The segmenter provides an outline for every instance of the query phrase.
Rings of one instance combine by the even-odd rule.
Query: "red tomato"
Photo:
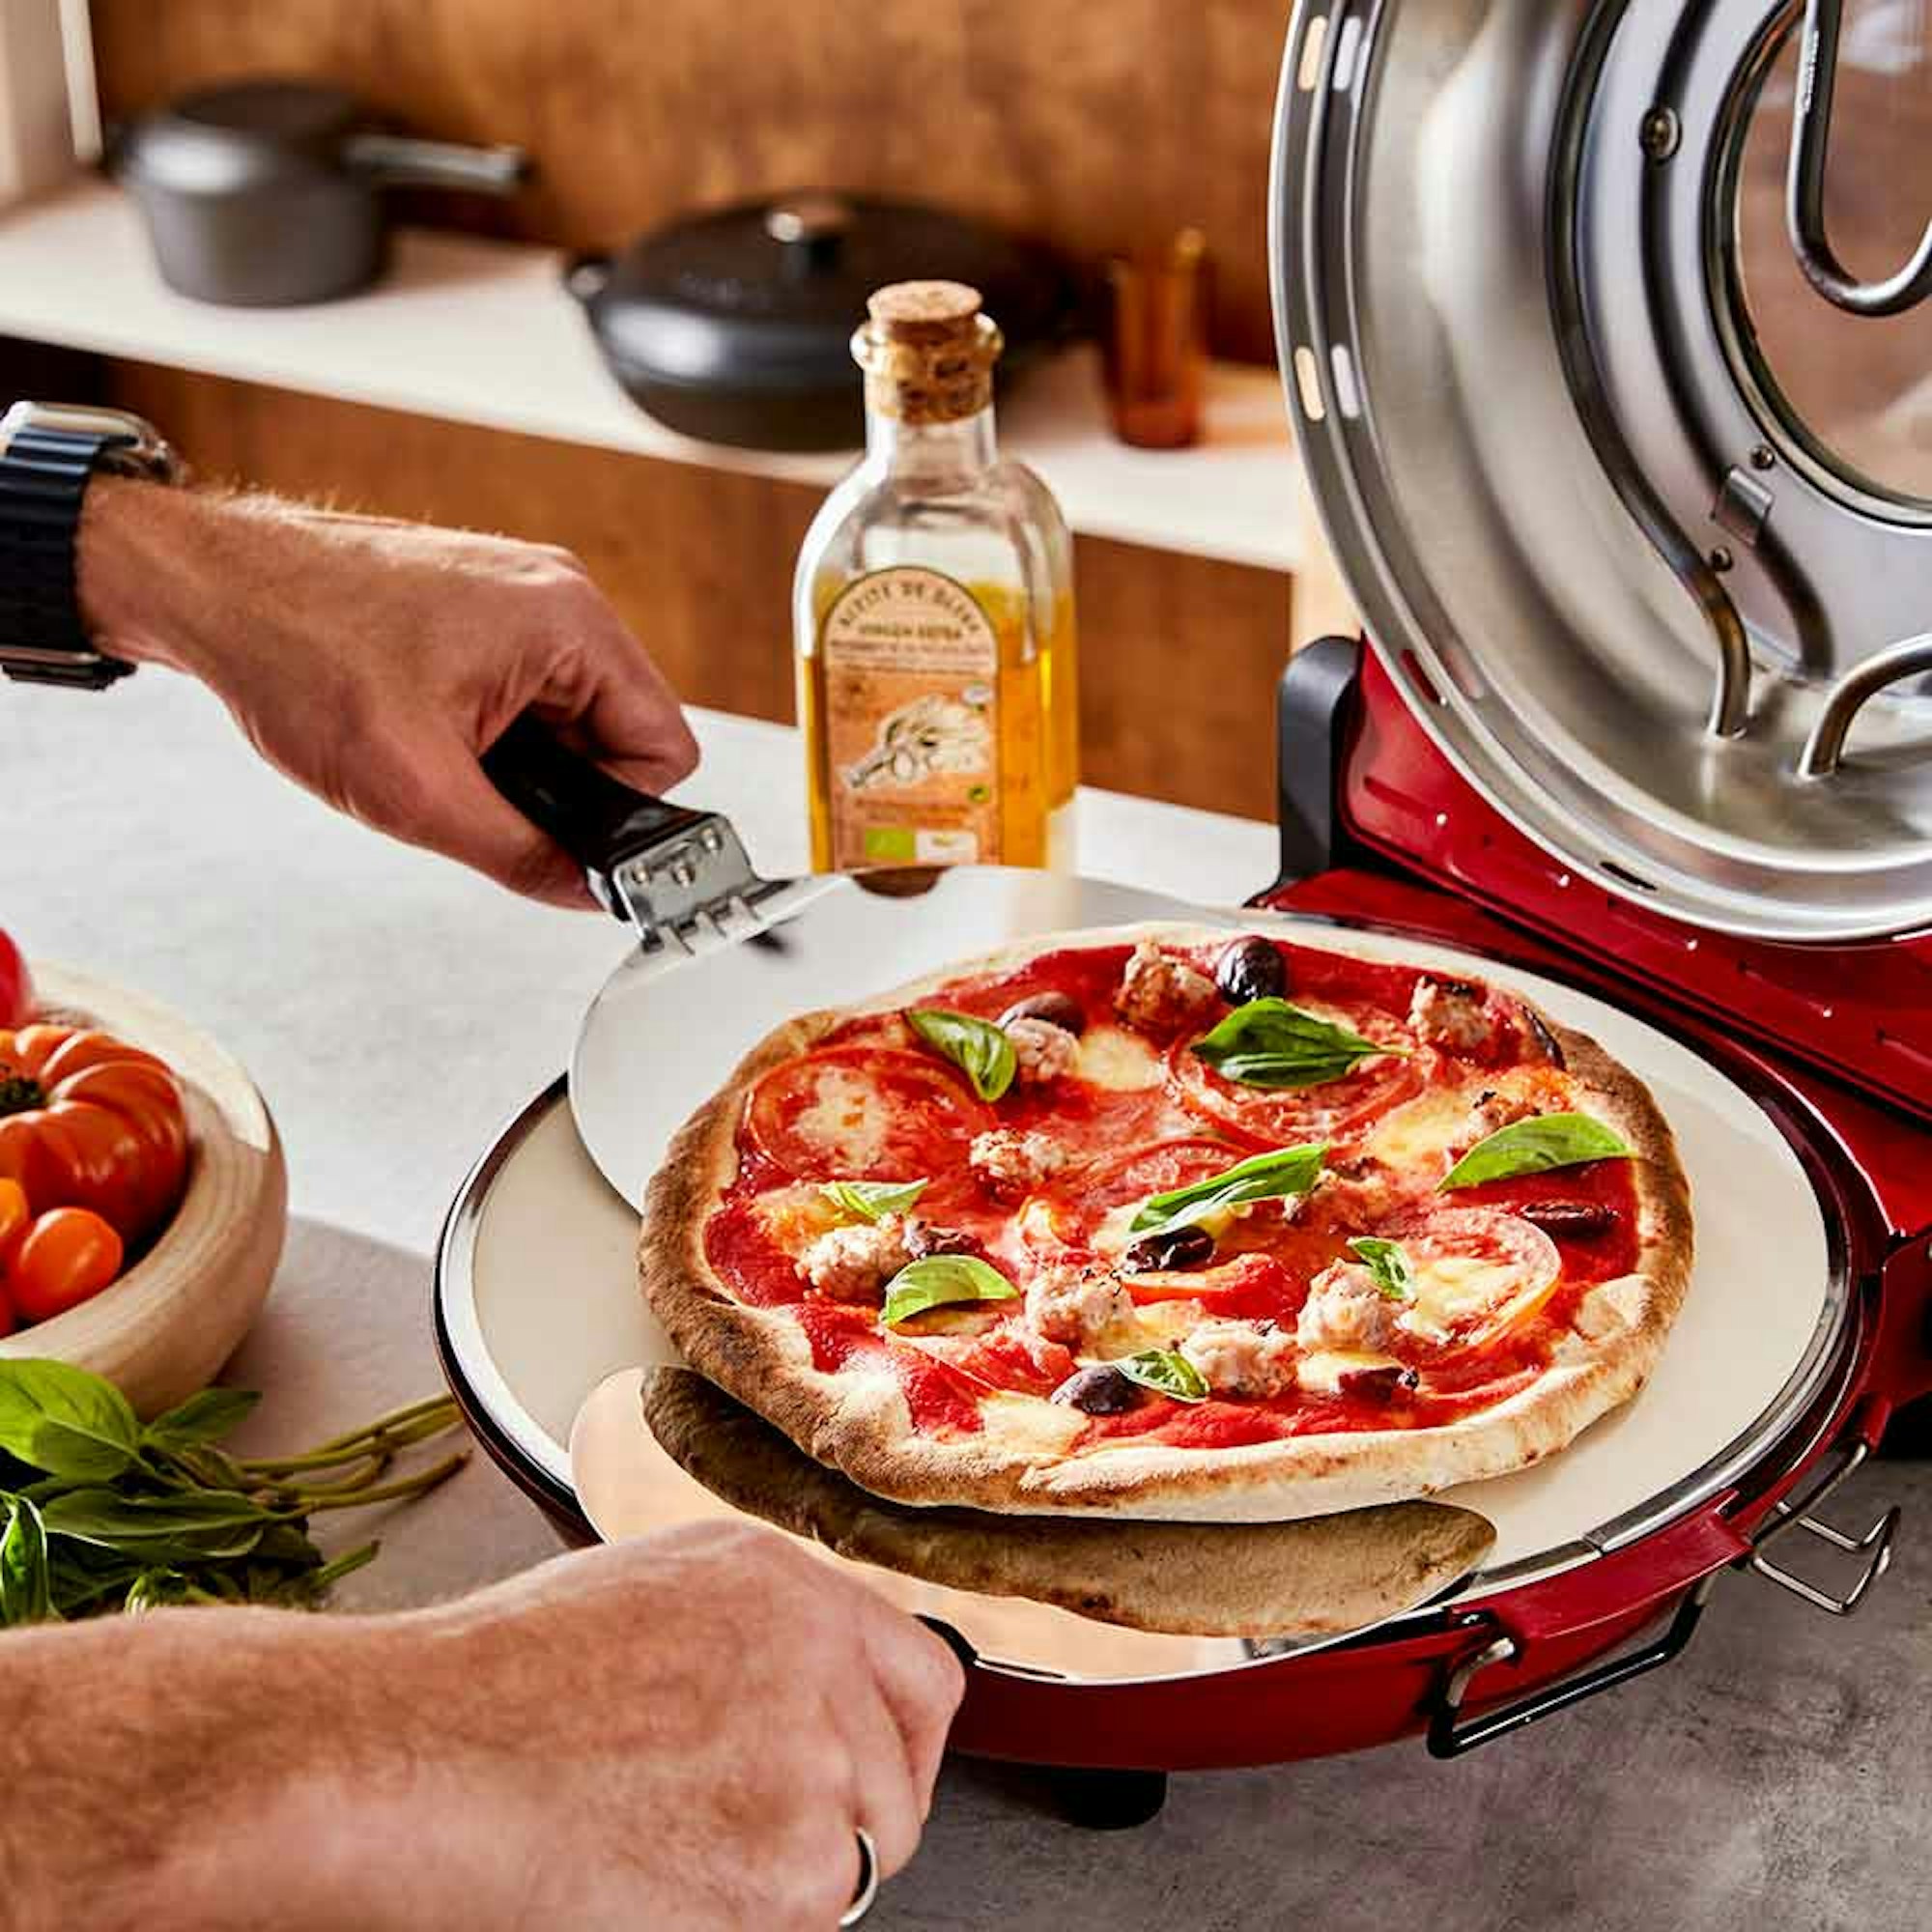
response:
[[[109,1285],[120,1272],[123,1257],[122,1237],[104,1218],[89,1209],[59,1207],[37,1217],[19,1243],[8,1271],[7,1289],[15,1312],[30,1322],[43,1321],[87,1300]]]
[[[31,1208],[24,1190],[17,1180],[0,1177],[0,1281],[4,1280],[13,1253],[33,1218]]]
[[[14,1027],[23,1024],[30,1017],[34,1005],[33,989],[24,960],[4,931],[0,931],[0,1027]]]
[[[61,1026],[31,1025],[14,1032],[0,1031],[0,1176],[18,1181],[38,1208],[83,1207],[102,1214],[126,1239],[138,1239],[171,1214],[185,1185],[187,1152],[186,1126],[179,1088],[161,1061],[104,1033]]]
[[[948,1066],[922,1054],[873,1044],[827,1048],[781,1064],[758,1082],[749,1101],[748,1133],[759,1151],[799,1179],[928,1179],[937,1194],[949,1174],[964,1175],[966,1151],[973,1137],[994,1124],[995,1116]]]

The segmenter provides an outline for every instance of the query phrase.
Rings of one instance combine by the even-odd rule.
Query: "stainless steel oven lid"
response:
[[[1500,810],[1578,870],[1682,920],[1757,936],[1834,942],[1932,925],[1932,300],[1912,307],[1928,204],[1833,190],[1834,166],[1921,185],[1931,129],[1932,35],[1914,16],[1809,0],[1701,0],[1672,8],[1609,0],[1303,0],[1290,41],[1280,98],[1271,203],[1276,315],[1291,404],[1322,521],[1373,637],[1443,750]],[[1795,125],[1806,131],[1802,180],[1822,185],[1801,256],[1783,227],[1783,170]],[[1860,286],[1833,253],[1833,239],[1894,272]]]

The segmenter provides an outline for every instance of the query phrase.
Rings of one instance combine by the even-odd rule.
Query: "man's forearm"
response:
[[[204,1928],[375,1925],[380,1905],[359,1895],[378,1861],[359,1857],[357,1833],[372,1817],[409,1818],[410,1715],[390,1662],[395,1640],[384,1623],[270,1611],[188,1609],[64,1629],[13,1633],[0,1639],[6,1720],[0,1726],[0,1863],[9,1896],[0,1919],[22,1928],[87,1926],[104,1932],[168,1922]]]

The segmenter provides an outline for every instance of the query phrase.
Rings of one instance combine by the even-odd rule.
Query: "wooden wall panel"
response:
[[[1265,182],[1273,90],[1290,0],[1088,0],[1083,6],[1018,0],[93,0],[98,65],[105,112],[124,117],[192,84],[264,71],[331,77],[418,130],[455,139],[519,141],[538,158],[540,183],[514,204],[438,202],[437,216],[573,246],[610,246],[690,207],[813,184],[923,195],[1039,233],[1085,257],[1192,222],[1206,229],[1216,261],[1217,348],[1234,357],[1272,361],[1264,255]]]
[[[108,380],[112,399],[161,423],[203,473],[366,509],[564,543],[580,554],[690,701],[765,717],[793,717],[788,605],[791,566],[819,494],[803,487],[379,411],[144,365],[120,365]],[[1272,687],[1290,638],[1289,578],[1268,572],[1083,538],[1078,543],[1084,773],[1091,782],[1210,809],[1272,816]]]

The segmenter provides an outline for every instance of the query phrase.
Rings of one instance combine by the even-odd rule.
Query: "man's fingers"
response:
[[[691,776],[697,766],[700,752],[672,690],[642,645],[610,613],[610,634],[601,641],[595,664],[596,687],[579,721],[594,758],[623,781],[646,792],[661,793]]]
[[[453,733],[431,752],[412,744],[394,747],[401,795],[387,802],[387,810],[368,813],[382,828],[456,859],[521,895],[573,910],[596,905],[581,869],[556,843],[497,792],[468,747]]]
[[[918,1845],[927,1805],[928,1786],[917,1780],[897,1716],[881,1695],[851,1694],[849,1690],[838,1698],[839,1718],[856,1772],[857,1821],[872,1838],[882,1875],[891,1876],[910,1861]]]
[[[949,1645],[922,1624],[875,1599],[876,1614],[867,1617],[862,1634],[885,1702],[902,1739],[907,1770],[923,1818],[929,1805],[952,1720],[964,1694],[964,1670]]]

